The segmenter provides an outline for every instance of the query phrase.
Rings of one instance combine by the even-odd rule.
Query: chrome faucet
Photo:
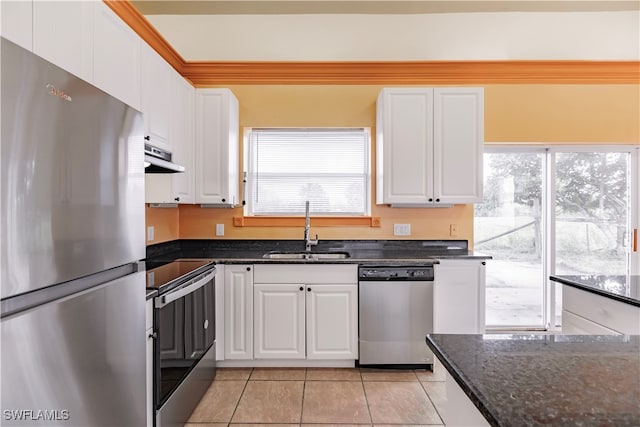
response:
[[[304,231],[305,249],[307,252],[311,252],[311,246],[314,246],[318,244],[318,237],[317,233],[315,239],[310,239],[310,205],[308,199],[305,203],[305,227]]]

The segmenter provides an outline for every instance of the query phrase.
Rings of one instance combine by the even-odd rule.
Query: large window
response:
[[[269,215],[299,215],[305,213],[305,201],[310,201],[310,209],[315,215],[364,216],[370,214],[370,162],[369,153],[370,139],[368,129],[251,129],[247,131],[245,153],[248,167],[247,188],[248,197],[247,214],[252,216]]]
[[[639,257],[632,244],[633,229],[638,223],[638,149],[629,147],[513,147],[487,146],[484,156],[484,202],[475,206],[475,250],[492,255],[493,260],[487,263],[486,297],[487,305],[487,326],[499,328],[553,328],[561,324],[561,287],[548,280],[550,274],[590,274],[626,276],[636,271]]]

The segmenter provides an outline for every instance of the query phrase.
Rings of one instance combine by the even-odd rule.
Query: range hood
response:
[[[184,172],[185,168],[182,166],[172,162],[172,154],[169,152],[145,143],[145,173],[175,173]]]

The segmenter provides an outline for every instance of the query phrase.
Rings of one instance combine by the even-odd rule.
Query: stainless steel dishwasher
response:
[[[433,293],[434,271],[433,265],[421,265],[417,266],[397,265],[371,266],[359,266],[359,365],[394,365],[398,366],[415,365],[433,365],[433,355],[426,345],[426,334],[433,332]]]

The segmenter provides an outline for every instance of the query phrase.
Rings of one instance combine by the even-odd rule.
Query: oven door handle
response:
[[[216,269],[214,268],[209,272],[205,273],[195,278],[183,285],[164,295],[157,297],[155,301],[155,308],[160,308],[195,291],[203,286],[214,278],[216,274]]]

